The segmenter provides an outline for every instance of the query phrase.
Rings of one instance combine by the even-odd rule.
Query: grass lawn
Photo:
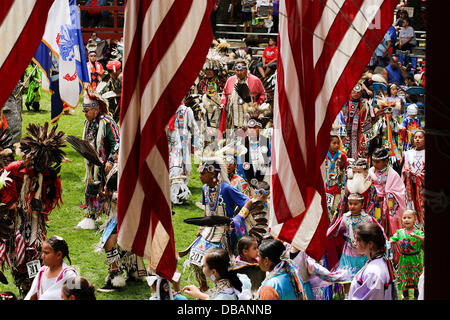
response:
[[[59,235],[67,241],[69,246],[69,253],[73,266],[79,271],[80,275],[85,277],[98,288],[103,286],[108,270],[104,253],[98,254],[94,252],[94,245],[99,241],[101,234],[94,230],[75,230],[74,228],[83,217],[83,210],[79,208],[80,201],[84,201],[84,190],[85,184],[83,180],[85,172],[83,159],[68,143],[65,149],[66,155],[72,162],[62,163],[61,178],[63,192],[62,196],[64,204],[60,208],[56,208],[49,216],[48,237]],[[189,184],[192,194],[187,204],[173,207],[173,221],[176,249],[180,251],[185,249],[195,238],[197,227],[183,222],[184,219],[201,215],[202,211],[195,206],[195,201],[201,201],[201,184],[197,171],[197,165],[194,164]],[[141,282],[129,284],[121,292],[105,293],[97,292],[97,300],[144,300],[150,298],[151,292],[145,280]],[[80,105],[69,115],[63,115],[58,122],[58,129],[81,138],[84,122],[84,116]],[[31,112],[24,108],[22,115],[23,121],[21,130],[24,134],[28,123],[38,123],[42,125],[46,122],[50,122],[50,95],[44,92],[41,101],[41,110],[37,112]],[[187,257],[183,257],[178,263],[178,271],[182,273],[181,287],[195,282],[189,268],[183,273],[183,264]],[[5,268],[4,272],[9,282],[8,286],[0,283],[0,291],[11,291],[18,295],[18,291],[13,282],[9,269]],[[145,260],[146,268],[149,262]]]

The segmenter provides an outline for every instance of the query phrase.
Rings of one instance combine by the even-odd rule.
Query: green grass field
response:
[[[83,210],[79,208],[80,201],[84,201],[84,190],[85,184],[83,180],[85,172],[83,159],[68,143],[65,149],[66,155],[72,162],[63,163],[61,171],[61,179],[63,192],[62,196],[64,204],[60,208],[56,208],[49,217],[48,236],[58,235],[64,238],[69,246],[71,260],[74,267],[79,271],[80,275],[85,277],[98,288],[103,286],[108,270],[104,252],[99,254],[94,252],[94,245],[99,241],[101,234],[94,230],[75,230],[74,228],[83,217]],[[185,205],[173,207],[173,221],[176,249],[180,251],[185,249],[195,238],[197,227],[183,222],[184,219],[201,215],[202,211],[195,206],[195,201],[201,201],[201,183],[196,169],[198,165],[194,165],[189,183],[192,195]],[[151,291],[145,280],[141,282],[129,284],[121,292],[105,293],[97,292],[97,300],[144,300],[150,297]],[[50,96],[44,92],[41,101],[41,110],[37,112],[30,112],[24,107],[22,115],[22,131],[24,135],[28,123],[38,123],[42,125],[46,122],[50,122]],[[84,122],[84,116],[80,105],[69,115],[63,115],[58,122],[58,129],[81,138]],[[189,269],[183,272],[183,263],[187,257],[183,257],[178,263],[178,271],[182,273],[181,286],[194,283],[194,278]],[[18,291],[13,282],[9,269],[5,268],[4,272],[9,282],[8,286],[0,283],[0,291],[11,291],[18,296]],[[145,260],[146,268],[149,262]]]

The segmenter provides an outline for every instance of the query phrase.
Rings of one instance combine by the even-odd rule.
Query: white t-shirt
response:
[[[45,274],[45,270],[47,269],[47,266],[43,266],[35,277],[30,290],[27,294],[24,300],[30,300],[31,296],[39,290],[39,300],[61,300],[61,290],[63,285],[66,281],[75,277],[78,275],[76,271],[63,262],[62,269],[61,273],[57,277],[53,278],[47,278]]]

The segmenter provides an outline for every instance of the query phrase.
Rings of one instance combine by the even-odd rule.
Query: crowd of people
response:
[[[29,125],[26,137],[19,142],[22,160],[13,161],[2,152],[0,231],[0,265],[8,265],[20,293],[26,300],[43,299],[95,300],[95,288],[71,267],[68,244],[59,236],[46,239],[46,223],[51,212],[61,201],[60,165],[64,158],[63,146],[66,141],[86,159],[85,216],[74,229],[99,229],[102,233],[96,251],[104,251],[108,267],[108,275],[100,292],[118,291],[130,280],[146,278],[153,292],[152,300],[182,300],[191,297],[197,299],[233,300],[398,299],[398,290],[408,300],[412,288],[414,299],[419,297],[419,278],[424,276],[422,257],[425,218],[423,192],[425,169],[424,97],[408,93],[408,88],[425,86],[425,71],[401,63],[393,50],[399,48],[404,62],[413,57],[404,51],[410,42],[407,17],[402,17],[401,28],[390,29],[361,78],[355,85],[332,127],[328,152],[324,160],[325,174],[324,178],[329,220],[327,251],[319,262],[301,250],[270,236],[271,157],[273,126],[273,103],[276,78],[277,39],[270,38],[262,59],[257,61],[247,50],[232,50],[225,39],[214,40],[199,76],[167,125],[169,152],[170,199],[173,205],[184,205],[191,196],[189,181],[193,174],[199,174],[202,185],[202,202],[195,203],[204,213],[184,222],[200,226],[189,247],[178,253],[179,258],[186,257],[184,267],[194,273],[197,283],[180,288],[180,280],[164,279],[147,270],[143,259],[120,248],[117,242],[117,183],[119,146],[122,43],[111,39],[106,60],[98,61],[99,52],[103,52],[95,33],[87,44],[90,84],[86,89],[82,107],[86,119],[81,139],[50,128],[46,125]],[[2,134],[2,149],[9,149],[7,135]],[[97,226],[102,214],[108,216],[103,225]],[[3,293],[2,298],[13,297],[12,293]],[[389,32],[398,37],[394,42]],[[0,271],[0,280],[7,280]],[[197,173],[191,171],[198,164]]]

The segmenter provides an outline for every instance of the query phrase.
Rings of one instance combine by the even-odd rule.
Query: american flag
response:
[[[304,251],[317,260],[321,259],[327,246],[326,232],[329,225],[321,166],[329,147],[330,131],[333,122],[368,63],[374,50],[382,40],[385,33],[393,21],[393,13],[398,0],[286,0],[280,1],[279,50],[277,77],[277,88],[274,106],[274,132],[273,136],[272,173],[271,230],[272,234]]]
[[[45,29],[48,12],[54,1],[55,0],[2,0],[0,7],[0,79],[2,79],[0,89],[0,109],[2,108],[26,69],[38,47],[43,35]]]
[[[176,269],[176,256],[171,216],[170,189],[168,169],[168,145],[165,128],[199,73],[202,67],[212,40],[212,31],[209,17],[214,1],[194,0],[186,1],[164,0],[128,0],[125,9],[123,76],[119,161],[118,213],[118,242],[121,247],[149,260],[150,270],[167,279],[172,277]]]

